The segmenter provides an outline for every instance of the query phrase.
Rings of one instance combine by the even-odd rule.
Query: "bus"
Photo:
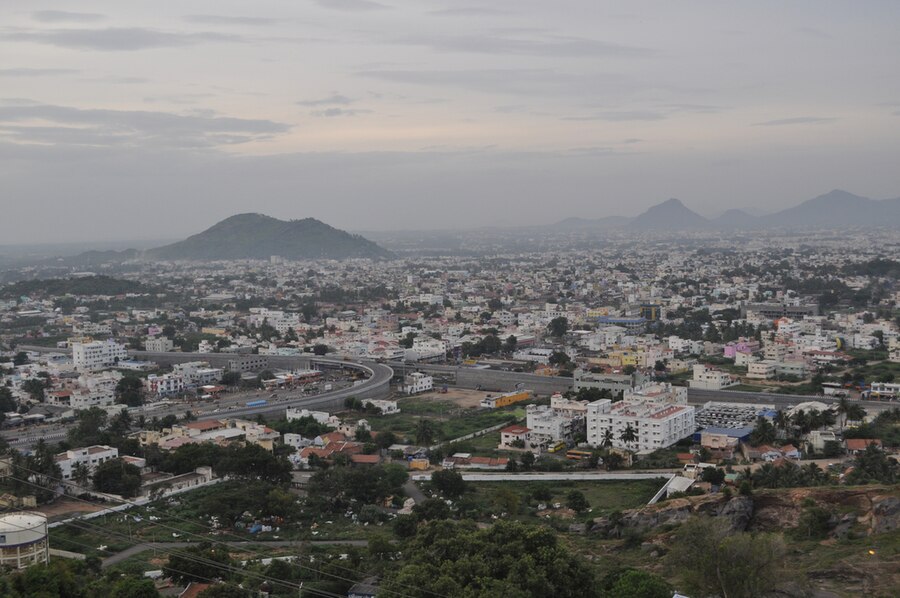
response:
[[[565,449],[567,445],[566,444],[565,442],[559,442],[559,443],[552,445],[548,450],[548,452],[553,453],[559,452],[561,450]]]
[[[586,460],[590,458],[593,452],[584,450],[577,449],[573,449],[566,452],[566,458],[573,460]]]
[[[267,400],[254,400],[246,403],[246,407],[254,407],[263,406],[267,404]]]

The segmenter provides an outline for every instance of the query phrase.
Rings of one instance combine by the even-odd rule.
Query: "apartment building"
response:
[[[401,392],[410,395],[431,391],[433,388],[433,377],[421,372],[412,372],[405,377],[403,385],[401,387]]]
[[[648,452],[670,446],[681,439],[694,433],[695,429],[695,410],[693,406],[633,398],[613,403],[606,398],[588,404],[587,425],[587,441],[592,446],[602,446],[607,435],[607,431],[611,431],[613,447],[633,450],[639,452]],[[635,433],[635,441],[627,442],[622,439],[622,434],[630,426]]]
[[[113,338],[105,341],[96,341],[85,343],[73,343],[73,363],[76,371],[93,371],[115,366],[121,360],[127,359],[127,351],[124,345],[119,344]]]
[[[693,365],[693,378],[689,382],[690,387],[705,390],[721,390],[734,384],[730,375],[722,371],[709,368],[701,364]]]
[[[118,458],[118,449],[103,445],[94,445],[94,446],[72,449],[55,455],[55,460],[61,471],[61,479],[68,481],[73,480],[73,473],[76,467],[80,465],[86,465],[92,475],[99,465],[111,459]]]
[[[174,350],[174,344],[173,340],[163,336],[145,339],[145,349],[149,352],[166,352]]]

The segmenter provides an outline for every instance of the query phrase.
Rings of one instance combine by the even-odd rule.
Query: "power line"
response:
[[[232,572],[241,573],[259,578],[265,581],[270,581],[282,586],[294,589],[302,589],[302,584],[298,584],[253,571],[239,568],[201,557],[201,556],[156,546],[150,542],[136,541],[131,537],[119,532],[107,529],[102,526],[79,519],[75,522],[70,520],[69,525],[87,531],[98,531],[113,537],[121,538],[138,545],[146,546],[165,554],[178,556],[192,562]],[[9,476],[14,479],[38,488],[43,487],[26,480]],[[326,593],[322,595],[334,597],[339,595],[331,593]],[[310,567],[300,566],[318,573],[322,573]],[[323,590],[316,590],[312,588],[306,588],[310,591],[326,592]],[[199,537],[205,542],[209,542],[209,538]],[[188,533],[176,528],[166,528]],[[73,497],[77,500],[87,501]],[[354,580],[344,580],[352,582]]]
[[[45,475],[20,465],[14,465],[18,468],[35,475],[39,475],[46,479],[55,481],[61,484],[88,491],[91,489],[70,481],[64,481],[54,477]],[[322,571],[304,564],[296,563],[299,567],[307,569],[321,575],[329,576],[342,581],[353,583],[360,583],[357,580]],[[406,584],[397,584],[403,587],[422,592],[441,598],[447,598],[446,596],[426,589]],[[209,541],[209,539],[201,535],[177,528],[172,528],[160,523],[156,524],[176,532],[197,537],[204,541]],[[186,520],[158,510],[155,511],[172,520],[194,525],[198,522]],[[365,577],[367,573],[336,565],[336,568]],[[409,595],[398,591],[383,588],[382,591],[402,597],[409,598]],[[221,532],[222,534],[246,542],[245,538],[226,532]],[[122,501],[134,507],[143,507],[135,502],[123,498]],[[201,527],[214,532],[220,531],[201,523]],[[93,505],[95,504],[89,501],[76,497],[70,497],[76,500]],[[262,557],[262,553],[251,550],[255,554]],[[152,507],[148,505],[142,505],[149,511]],[[39,488],[48,490],[48,488],[32,484]],[[115,513],[112,509],[105,509]]]

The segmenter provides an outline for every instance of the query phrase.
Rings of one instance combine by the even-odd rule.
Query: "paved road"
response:
[[[304,541],[231,541],[222,543],[234,548],[267,546],[278,547],[296,547],[301,548],[312,545],[318,545],[322,546],[333,545],[367,546],[367,540],[326,540]],[[199,542],[153,542],[133,546],[103,560],[102,567],[109,567],[148,550],[170,550],[198,545]]]
[[[193,405],[181,403],[166,407],[153,409],[137,408],[130,410],[134,419],[142,415],[148,418],[155,416],[160,418],[171,414],[182,416],[186,410],[192,410],[199,420],[225,418],[249,417],[259,414],[281,414],[289,407],[331,410],[339,408],[347,397],[355,396],[388,395],[389,383],[394,374],[393,369],[386,365],[369,361],[356,362],[306,355],[302,356],[270,356],[271,366],[277,368],[319,367],[329,369],[350,369],[361,370],[367,375],[367,379],[358,384],[306,397],[301,391],[280,391],[278,399],[269,399],[267,393],[259,397],[268,400],[266,405],[254,407],[240,407],[222,410],[215,404]],[[62,440],[71,424],[57,424],[35,430],[23,429],[3,431],[1,435],[6,438],[11,446],[21,449],[33,446],[40,438],[54,442]],[[166,361],[170,363],[192,361],[221,361],[235,356],[221,353],[152,353],[132,350],[129,355],[140,359]],[[67,352],[71,350],[31,346],[20,346],[21,350],[44,352]]]
[[[666,478],[673,476],[675,470],[660,470],[652,472],[641,472],[615,473],[598,471],[594,472],[526,472],[512,473],[508,472],[488,473],[460,472],[464,480],[477,482],[510,481],[526,482],[531,481],[627,481]],[[410,479],[414,481],[426,481],[430,479],[430,474],[411,474]]]
[[[414,483],[413,479],[409,479],[404,485],[403,488],[406,496],[412,498],[415,502],[417,504],[424,502],[427,498],[418,486]],[[430,474],[424,479],[429,480],[430,478]]]

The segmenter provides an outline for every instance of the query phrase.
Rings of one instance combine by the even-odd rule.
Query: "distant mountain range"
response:
[[[864,226],[900,226],[900,198],[884,200],[873,200],[840,190],[834,190],[828,193],[806,201],[794,207],[770,215],[754,216],[741,210],[732,209],[713,219],[705,218],[687,207],[678,199],[669,199],[648,209],[637,217],[629,218],[614,216],[595,219],[569,218],[551,225],[552,229],[567,231],[590,230],[606,230],[617,228],[651,231],[718,230],[747,230],[769,228],[791,229],[814,228],[828,228],[835,229]]]
[[[389,258],[391,254],[380,246],[362,237],[332,227],[314,218],[285,221],[260,214],[249,213],[232,216],[219,222],[208,229],[181,241],[145,252],[144,257],[150,259],[173,260],[219,260],[242,259],[267,259],[271,256],[280,256],[287,259],[336,259],[359,258]]]

